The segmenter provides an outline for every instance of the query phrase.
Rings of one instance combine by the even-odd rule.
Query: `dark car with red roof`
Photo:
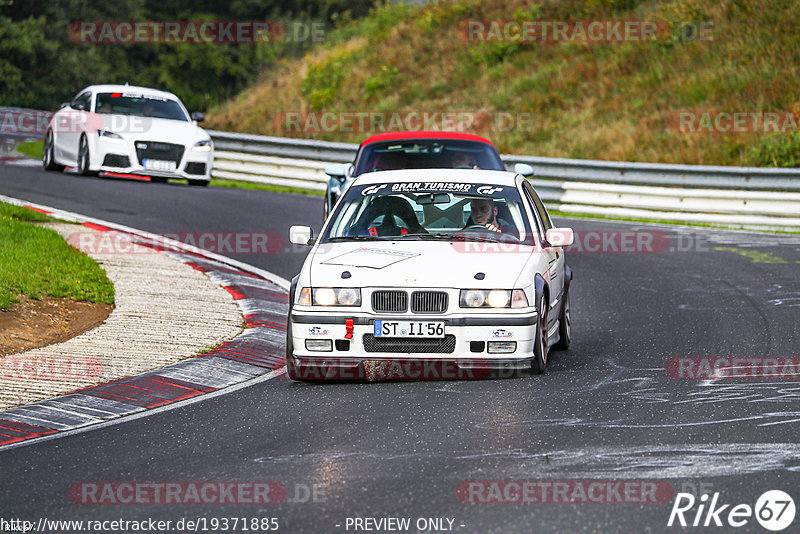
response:
[[[400,131],[373,135],[362,142],[352,164],[337,164],[324,169],[330,177],[326,190],[325,219],[355,177],[368,172],[405,169],[456,168],[494,170],[506,170],[497,150],[488,139],[472,134],[456,132],[422,131]],[[534,170],[526,165],[516,169],[519,174],[532,175]]]

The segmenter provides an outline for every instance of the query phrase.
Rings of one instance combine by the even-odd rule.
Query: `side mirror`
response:
[[[523,176],[530,177],[534,175],[534,169],[531,165],[522,163],[518,163],[514,165],[514,172]]]
[[[345,179],[347,171],[347,165],[339,163],[333,164],[325,168],[324,172],[331,177],[336,178],[343,183]]]
[[[291,226],[289,230],[289,239],[292,244],[301,245],[312,245],[314,241],[312,228],[307,226]]]
[[[573,244],[574,240],[574,234],[573,229],[564,227],[560,228],[554,227],[546,231],[546,239],[551,247],[567,247]]]
[[[67,107],[69,107],[70,103],[68,102],[63,102],[65,103],[61,103],[59,109],[63,109]]]
[[[192,112],[191,115],[191,119],[196,122],[199,123],[203,122],[205,118],[203,113],[199,112]]]

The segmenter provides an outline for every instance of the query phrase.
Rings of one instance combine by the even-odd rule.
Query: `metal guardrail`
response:
[[[31,109],[23,108],[12,108],[0,106],[0,138],[29,139],[33,140],[43,138],[46,132],[48,125],[53,113]]]
[[[535,175],[531,182],[549,208],[565,212],[688,222],[721,224],[735,227],[795,231],[800,230],[800,169],[708,166],[598,161],[511,155],[502,155],[503,162],[511,169],[516,162],[534,166]],[[248,180],[324,191],[328,177],[322,171],[327,164],[352,162],[358,145],[210,131],[216,148],[214,177]]]
[[[503,162],[511,169],[516,162],[534,166],[535,176],[531,181],[549,208],[565,212],[723,224],[737,227],[800,231],[800,169],[708,166],[598,161],[511,155],[502,155]],[[354,144],[242,134],[209,130],[215,144],[214,177],[289,186],[313,190],[325,190],[328,177],[322,170],[330,163],[351,163],[359,145]],[[51,113],[34,110],[0,107],[0,129],[6,137],[29,138],[40,137]]]

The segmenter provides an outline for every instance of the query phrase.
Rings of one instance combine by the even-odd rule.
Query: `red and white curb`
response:
[[[136,244],[165,251],[188,265],[205,273],[229,291],[240,307],[247,323],[246,329],[240,335],[208,352],[156,370],[90,387],[48,400],[0,411],[0,450],[27,443],[34,438],[45,439],[77,432],[89,427],[113,425],[125,416],[143,416],[233,391],[282,375],[285,371],[285,337],[289,282],[279,276],[235,260],[147,232],[58,209],[0,195],[0,201],[32,209],[63,220],[79,223],[93,230],[123,233]]]

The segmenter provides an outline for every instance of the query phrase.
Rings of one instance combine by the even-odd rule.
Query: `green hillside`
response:
[[[210,111],[208,127],[239,132],[357,142],[366,136],[375,117],[406,127],[415,114],[449,113],[458,118],[468,117],[472,130],[490,137],[502,152],[558,157],[728,165],[800,166],[800,30],[800,3],[795,0],[545,0],[535,3],[512,0],[443,0],[426,5],[388,4],[374,9],[368,17],[340,26],[302,58],[279,61],[238,97]],[[609,39],[592,42],[570,32],[567,39],[514,39],[514,29],[536,22],[540,32],[554,21],[573,21],[569,31],[576,33],[575,20],[588,29],[588,22],[648,21],[657,26],[655,40],[613,39],[614,31],[608,30]],[[366,127],[358,127],[358,114],[368,117]],[[491,22],[510,34],[493,34]]]

